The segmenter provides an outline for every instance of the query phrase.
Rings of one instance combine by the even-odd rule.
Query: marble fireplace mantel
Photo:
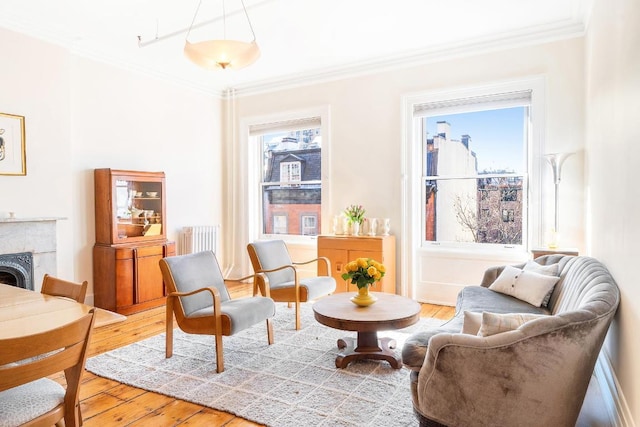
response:
[[[34,290],[39,291],[45,273],[55,275],[57,267],[56,255],[57,247],[57,221],[67,219],[62,217],[35,217],[27,218],[18,217],[14,218],[0,218],[0,254],[9,254],[25,252],[31,252],[33,256],[33,274]]]

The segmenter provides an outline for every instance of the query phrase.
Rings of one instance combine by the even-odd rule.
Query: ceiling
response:
[[[589,0],[244,0],[261,50],[261,57],[256,63],[244,69],[232,71],[207,71],[192,64],[183,55],[185,36],[200,0],[0,0],[0,26],[64,46],[76,54],[168,79],[208,92],[220,94],[227,88],[234,88],[241,94],[304,83],[311,80],[323,80],[388,68],[428,62],[465,54],[583,35],[590,6]],[[203,0],[196,22],[210,22],[190,33],[191,42],[221,37],[222,0]],[[251,37],[239,0],[226,0],[228,37],[249,41]]]

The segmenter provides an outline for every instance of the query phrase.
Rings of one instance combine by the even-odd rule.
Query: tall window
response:
[[[421,185],[424,190],[423,218],[425,243],[435,242],[513,245],[523,245],[527,228],[526,202],[528,169],[527,157],[530,131],[529,108],[531,100],[530,90],[462,99],[421,104],[414,108],[414,118],[418,121],[422,136],[422,168]]]
[[[261,169],[259,186],[261,219],[261,235],[275,234],[316,236],[320,228],[322,189],[322,130],[320,117],[305,118],[250,126],[250,144],[255,144],[260,147]]]

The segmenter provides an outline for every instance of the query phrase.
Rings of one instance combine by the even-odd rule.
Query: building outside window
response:
[[[423,210],[424,243],[524,245],[527,223],[526,203],[528,167],[527,157],[530,131],[529,116],[530,91],[523,91],[518,93],[501,94],[464,100],[421,105],[417,109],[422,134],[423,172],[421,179],[425,190],[425,206]]]
[[[260,146],[261,163],[261,178],[259,185],[261,220],[261,235],[266,236],[272,234],[285,235],[316,236],[320,229],[322,201],[322,141],[320,117],[311,117],[261,125],[250,126],[250,143]]]

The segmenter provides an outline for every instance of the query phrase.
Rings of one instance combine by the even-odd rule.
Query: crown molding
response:
[[[243,84],[238,84],[233,86],[235,97],[249,96],[314,84],[373,74],[421,65],[516,48],[575,38],[583,37],[585,33],[585,25],[580,22],[573,21],[527,28],[482,38],[478,38],[471,42],[467,41],[439,45],[432,48],[362,61],[353,62],[348,64],[313,71],[306,73],[299,73]]]

